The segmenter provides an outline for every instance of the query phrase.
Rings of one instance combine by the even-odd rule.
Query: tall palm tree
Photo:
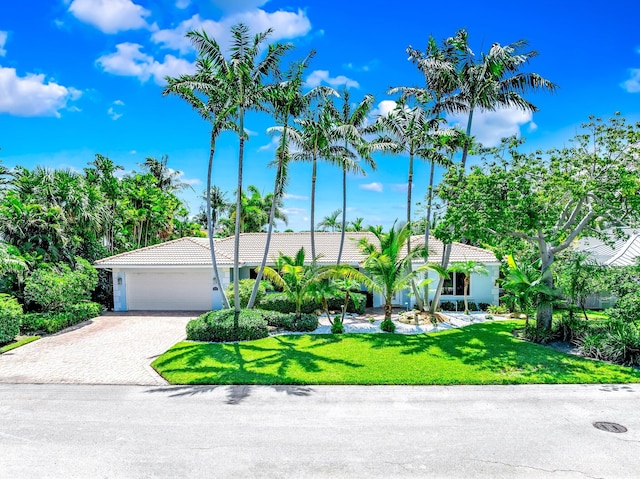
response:
[[[531,90],[547,90],[553,92],[558,86],[534,72],[521,72],[521,69],[539,53],[534,50],[527,52],[522,51],[527,45],[526,40],[519,40],[505,46],[495,43],[486,54],[482,53],[480,62],[474,61],[474,55],[469,46],[467,33],[463,28],[444,42],[448,50],[451,58],[457,58],[456,65],[458,84],[457,90],[442,101],[442,108],[448,112],[467,112],[466,140],[463,147],[460,165],[460,174],[464,174],[468,154],[471,143],[471,133],[473,117],[476,108],[493,111],[500,107],[514,107],[527,111],[535,112],[539,109],[532,103],[525,99],[522,95]],[[446,244],[443,250],[442,266],[446,267],[449,261],[452,244]],[[431,308],[433,312],[439,300],[443,284],[442,278],[437,286]]]
[[[341,154],[346,155],[345,148],[337,145],[338,138],[332,113],[334,106],[329,106],[330,100],[326,98],[330,91],[332,95],[338,96],[335,90],[326,89],[323,105],[315,109],[307,108],[305,117],[294,120],[298,128],[293,127],[288,130],[291,144],[298,149],[290,155],[294,161],[312,162],[310,224],[312,257],[315,257],[315,201],[317,174],[317,160],[324,160],[335,164]]]
[[[276,206],[280,204],[288,179],[288,163],[290,158],[288,146],[288,135],[291,118],[297,117],[308,107],[313,99],[324,94],[324,87],[317,87],[306,93],[302,93],[303,81],[303,74],[315,52],[313,50],[302,62],[293,65],[285,75],[283,81],[270,86],[267,90],[267,100],[271,105],[276,121],[282,124],[267,130],[272,134],[280,134],[280,141],[276,151],[276,163],[277,167],[274,184],[272,208],[269,214],[268,229],[264,253],[251,296],[248,303],[249,308],[253,308],[266,262],[271,240],[274,222],[277,217]]]
[[[469,314],[468,299],[471,275],[473,274],[488,275],[488,270],[484,264],[474,261],[469,260],[462,262],[453,262],[449,267],[447,271],[454,273],[460,273],[464,275],[464,284],[463,295],[465,308],[464,313],[468,315]]]
[[[383,232],[381,227],[370,227],[369,231],[375,235],[379,244],[374,243],[365,237],[360,240],[359,245],[362,252],[368,255],[362,265],[369,275],[374,284],[374,288],[383,294],[385,301],[384,310],[386,319],[390,319],[392,314],[392,299],[394,294],[408,286],[421,274],[432,269],[443,275],[441,268],[436,265],[426,264],[414,269],[410,266],[413,260],[426,257],[425,247],[416,247],[404,255],[403,251],[411,238],[411,230],[407,223],[397,229],[395,223],[387,233]]]
[[[262,46],[273,31],[269,29],[250,38],[248,26],[240,23],[231,28],[232,39],[229,61],[224,57],[218,43],[204,32],[189,32],[187,35],[196,47],[200,55],[211,60],[217,72],[217,76],[226,86],[225,91],[230,93],[230,103],[237,119],[237,132],[239,136],[238,175],[236,194],[236,211],[240,211],[242,206],[242,190],[244,147],[246,136],[245,125],[245,113],[249,110],[264,110],[265,91],[264,79],[277,70],[282,56],[292,46],[288,44],[271,44],[264,55],[259,59]],[[237,327],[240,311],[239,280],[240,215],[236,215],[234,250],[234,326]]]
[[[163,155],[160,160],[154,157],[147,157],[141,165],[143,169],[152,174],[157,181],[157,185],[161,191],[173,193],[180,190],[189,189],[193,189],[190,185],[181,181],[182,172],[168,167],[168,155]]]
[[[206,204],[207,229],[212,263],[216,280],[220,283],[220,277],[216,259],[214,239],[214,233],[217,222],[217,211],[215,219],[212,213],[212,198],[216,198],[216,192],[212,187],[212,170],[217,138],[223,130],[235,130],[235,124],[231,121],[235,113],[235,106],[232,101],[233,95],[224,75],[225,67],[220,67],[210,58],[206,56],[206,46],[210,46],[215,50],[217,45],[214,40],[207,37],[206,33],[190,32],[189,35],[198,52],[198,58],[196,62],[196,73],[192,75],[183,75],[177,78],[166,78],[168,84],[162,95],[174,94],[186,101],[200,116],[211,124],[207,173]],[[223,307],[229,309],[229,303],[225,293],[223,284],[219,284]],[[202,43],[192,40],[201,36],[204,38]],[[218,199],[224,198],[222,194]]]
[[[346,229],[347,193],[347,173],[366,175],[364,169],[356,159],[360,157],[372,170],[376,170],[376,163],[370,155],[368,145],[363,136],[367,123],[368,117],[373,107],[374,99],[372,95],[367,94],[359,104],[352,108],[348,91],[345,87],[343,94],[343,103],[342,110],[333,112],[339,137],[342,141],[346,152],[352,151],[351,155],[344,155],[338,159],[342,170],[342,223],[340,228],[341,234],[337,263],[340,264],[343,250]]]

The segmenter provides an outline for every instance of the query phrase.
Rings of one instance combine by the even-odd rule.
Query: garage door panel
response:
[[[211,281],[209,272],[190,272],[186,273],[127,273],[127,301],[129,310],[210,310],[212,302]]]

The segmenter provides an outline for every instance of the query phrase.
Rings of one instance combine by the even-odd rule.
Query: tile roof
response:
[[[95,262],[96,267],[145,266],[182,266],[211,265],[208,238],[182,238],[102,259]],[[272,264],[280,252],[289,256],[294,256],[300,248],[304,247],[309,261],[311,252],[310,233],[274,233],[271,240],[267,262]],[[246,266],[258,266],[261,262],[266,241],[266,233],[246,233],[240,235],[240,264]],[[328,264],[336,263],[340,240],[340,233],[315,232],[316,254],[321,256],[318,262]],[[495,255],[487,250],[454,242],[450,262],[472,260],[488,263],[497,262]],[[346,233],[342,261],[351,264],[357,264],[365,259],[358,247],[358,241],[366,236],[371,242],[377,242],[375,236],[370,232]],[[216,255],[219,266],[233,265],[234,249],[234,236],[215,240]],[[442,242],[431,237],[429,245],[432,261],[440,261],[443,247]],[[424,244],[424,236],[413,236],[412,245]]]
[[[609,245],[600,239],[589,237],[583,238],[578,241],[575,247],[577,250],[589,253],[599,264],[610,266],[627,266],[635,264],[640,256],[640,230],[629,228],[622,228],[627,237],[621,238],[617,238],[611,234]]]

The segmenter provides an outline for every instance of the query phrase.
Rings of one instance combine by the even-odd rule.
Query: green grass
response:
[[[2,354],[9,351],[34,341],[40,339],[40,336],[29,336],[13,341],[4,345],[0,349],[0,354]]]
[[[559,383],[619,383],[640,382],[640,371],[564,354],[543,346],[519,340],[512,335],[512,330],[523,325],[524,321],[503,321],[480,324],[428,334],[414,335],[384,334],[308,335],[277,336],[244,343],[207,343],[185,342],[178,343],[154,361],[152,366],[172,384],[396,384],[419,385]]]

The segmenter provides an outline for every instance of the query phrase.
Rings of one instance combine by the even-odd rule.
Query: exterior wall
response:
[[[126,273],[119,269],[112,269],[113,291],[114,311],[127,311],[126,284]]]

